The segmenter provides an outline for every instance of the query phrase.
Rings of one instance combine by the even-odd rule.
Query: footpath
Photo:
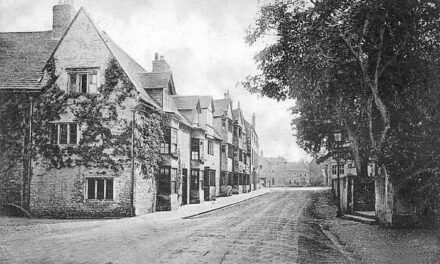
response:
[[[32,233],[36,235],[47,232],[57,233],[70,232],[77,230],[84,230],[96,228],[105,225],[111,225],[118,226],[127,224],[157,222],[186,218],[221,209],[235,204],[250,199],[269,193],[270,189],[260,189],[251,192],[225,197],[219,197],[214,201],[206,201],[200,204],[193,204],[181,206],[177,210],[171,211],[156,212],[131,218],[107,219],[34,219],[11,217],[4,217],[0,216],[0,241],[8,237],[26,233]]]
[[[440,264],[440,228],[404,228],[398,229],[392,228],[388,228],[378,225],[372,225],[343,219],[335,217],[337,208],[332,201],[330,191],[327,195],[323,195],[321,199],[315,203],[315,210],[320,223],[326,234],[335,244],[341,252],[347,256],[351,263],[398,264]]]

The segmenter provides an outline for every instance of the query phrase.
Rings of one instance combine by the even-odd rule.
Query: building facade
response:
[[[104,148],[97,155],[117,157],[115,164],[107,166],[88,166],[67,160],[68,166],[50,167],[41,159],[27,154],[15,161],[7,160],[1,164],[12,164],[8,170],[2,171],[0,189],[1,207],[14,206],[26,209],[36,216],[61,217],[99,217],[132,216],[153,212],[157,210],[174,210],[182,205],[207,201],[232,192],[233,186],[237,194],[255,189],[256,176],[251,179],[250,174],[258,171],[258,159],[253,151],[258,152],[258,138],[255,129],[255,115],[252,123],[246,124],[239,107],[233,112],[231,100],[215,100],[210,96],[183,96],[177,94],[171,69],[163,57],[156,54],[152,66],[152,71],[148,72],[119,47],[107,34],[98,30],[88,14],[82,7],[77,13],[69,1],[61,1],[53,9],[53,29],[45,32],[0,33],[1,60],[0,89],[1,94],[23,94],[28,100],[29,115],[25,121],[27,134],[23,134],[24,151],[30,147],[39,130],[32,130],[32,119],[35,114],[32,107],[33,98],[44,96],[44,87],[52,81],[65,94],[70,96],[65,105],[67,110],[49,122],[50,133],[49,146],[61,150],[65,158],[73,153],[71,149],[81,149],[90,137],[88,128],[96,126],[115,138],[126,136],[119,146],[124,147]],[[141,142],[142,133],[151,134],[149,126],[160,121],[164,139],[158,143],[157,153],[160,159],[157,163],[158,170],[143,166],[148,163],[149,155],[138,156],[136,151],[153,150],[154,142],[136,149],[135,142]],[[85,101],[100,98],[105,93],[106,107],[96,112],[104,120],[113,120],[100,123],[83,121],[78,113],[87,114]],[[116,65],[114,70],[121,75],[120,79],[109,82],[107,72],[112,65]],[[145,116],[153,116],[156,120],[147,120]],[[112,170],[110,166],[117,166],[120,170]]]

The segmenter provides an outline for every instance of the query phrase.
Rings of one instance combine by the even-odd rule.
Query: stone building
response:
[[[68,100],[68,110],[57,119],[52,121],[51,130],[51,144],[57,145],[64,151],[69,151],[69,147],[78,145],[83,137],[84,126],[80,126],[71,109],[83,95],[98,93],[98,88],[104,81],[104,73],[111,60],[115,60],[135,90],[135,94],[128,94],[116,109],[119,121],[134,122],[139,126],[143,126],[142,120],[134,117],[132,110],[139,105],[155,110],[159,107],[145,91],[139,73],[146,72],[111,40],[109,36],[99,31],[83,8],[76,12],[67,0],[53,8],[53,30],[44,32],[1,33],[2,57],[7,58],[8,67],[16,67],[17,75],[4,75],[1,82],[2,92],[10,91],[14,92],[39,93],[41,87],[50,79],[47,61],[54,61],[55,67],[56,85],[67,94],[76,93],[80,95],[78,100]],[[22,200],[9,202],[24,205],[36,216],[84,217],[137,215],[154,211],[155,197],[154,181],[143,174],[136,164],[141,163],[134,158],[129,162],[124,162],[120,164],[123,169],[117,174],[105,168],[90,168],[82,166],[65,167],[60,169],[54,169],[39,161],[38,157],[30,161],[31,167],[15,177],[22,180]],[[118,133],[118,126],[109,128],[114,133]],[[28,65],[28,60],[33,61]],[[32,71],[31,75],[25,74]]]
[[[24,134],[17,133],[18,141],[23,142],[22,156],[15,160],[6,160],[1,155],[1,162],[8,165],[8,170],[1,170],[0,185],[0,208],[11,206],[22,207],[35,216],[64,217],[107,217],[140,215],[158,210],[173,210],[182,205],[216,199],[225,190],[220,187],[235,184],[236,193],[250,190],[252,185],[250,177],[251,169],[256,175],[258,159],[253,152],[258,152],[258,139],[255,129],[255,115],[252,123],[246,123],[239,108],[232,112],[232,100],[215,100],[210,96],[183,96],[177,94],[171,68],[162,56],[155,54],[151,72],[147,71],[119,47],[106,33],[99,31],[83,7],[76,12],[69,0],[63,0],[53,7],[53,29],[41,32],[10,32],[0,33],[0,93],[9,95],[23,94],[27,99],[25,107],[30,115],[24,118]],[[37,131],[33,131],[30,120],[35,114],[32,109],[33,98],[40,96],[46,83],[52,80],[50,61],[55,63],[54,80],[56,85],[67,95],[79,95],[66,102],[68,111],[61,114],[59,118],[50,121],[50,144],[58,147],[65,153],[82,145],[83,139],[91,135],[84,134],[92,123],[82,124],[77,119],[78,109],[84,106],[80,100],[101,94],[101,88],[106,81],[106,71],[112,61],[119,66],[127,83],[117,82],[116,86],[128,85],[134,89],[124,94],[114,91],[106,99],[114,103],[116,122],[101,125],[113,135],[125,134],[121,127],[127,128],[131,124],[131,143],[123,143],[132,146],[132,154],[120,158],[116,164],[122,168],[117,172],[107,167],[75,165],[55,169],[26,154]],[[135,157],[133,143],[137,138],[136,129],[147,126],[141,111],[150,111],[157,114],[157,120],[163,124],[164,138],[162,142],[158,142],[160,158],[159,169],[152,177],[147,177],[141,165],[145,161]],[[103,149],[100,154],[111,153],[112,149]],[[105,109],[99,113],[104,115],[110,112]]]
[[[214,100],[214,126],[216,133],[220,135],[222,139],[221,148],[220,184],[219,182],[220,190],[220,195],[228,196],[232,194],[233,163],[234,153],[233,138],[232,134],[233,126],[232,105],[232,101],[229,96],[229,93],[226,93],[224,99]]]
[[[266,186],[277,187],[300,186],[310,186],[310,182],[308,166],[302,162],[289,162],[282,157],[273,158],[260,156],[260,178],[264,178]]]

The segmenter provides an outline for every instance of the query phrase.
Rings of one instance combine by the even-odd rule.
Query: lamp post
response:
[[[337,217],[341,217],[342,216],[341,201],[340,182],[340,162],[339,149],[342,138],[342,133],[338,130],[334,132],[334,138],[336,145],[336,152],[337,170],[337,194],[338,198],[337,207]]]

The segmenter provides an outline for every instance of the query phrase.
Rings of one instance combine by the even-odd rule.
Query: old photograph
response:
[[[282,264],[286,263],[440,264],[440,2],[436,0],[41,0],[0,0],[0,264],[49,263],[100,263],[105,264],[148,263]]]

